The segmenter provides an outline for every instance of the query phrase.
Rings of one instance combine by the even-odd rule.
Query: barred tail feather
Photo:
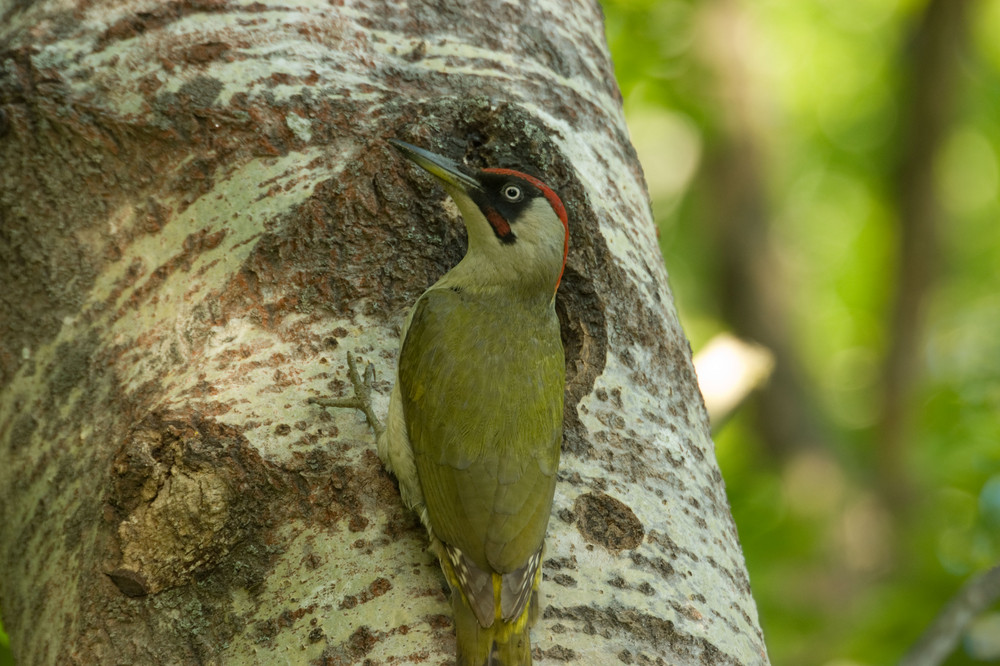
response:
[[[451,601],[456,632],[458,666],[529,666],[532,662],[529,630],[537,617],[538,594],[537,590],[541,577],[540,563],[541,549],[531,560],[524,571],[518,571],[520,584],[528,590],[517,589],[517,601],[507,603],[511,612],[505,618],[502,609],[506,576],[483,571],[456,549],[433,538],[432,548],[438,556],[451,591]]]
[[[483,628],[458,590],[453,590],[452,595],[453,614],[456,630],[457,652],[457,666],[529,666],[532,662],[531,657],[529,609],[511,623],[497,619],[491,627]]]

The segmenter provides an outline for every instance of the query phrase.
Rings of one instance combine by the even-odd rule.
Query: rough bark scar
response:
[[[637,548],[642,542],[645,534],[643,526],[632,510],[622,502],[606,494],[597,492],[583,494],[577,498],[574,509],[577,520],[577,528],[586,541],[602,546],[612,551],[618,551]]]
[[[116,545],[104,570],[122,593],[132,597],[155,593],[188,583],[197,573],[210,571],[223,560],[235,544],[246,538],[259,521],[254,520],[271,489],[264,463],[237,430],[190,414],[153,414],[132,431],[112,464],[112,484],[107,501],[110,515],[117,518],[114,539]]]

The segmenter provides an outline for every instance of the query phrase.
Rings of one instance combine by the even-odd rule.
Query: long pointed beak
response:
[[[462,190],[479,189],[480,185],[476,180],[466,173],[461,165],[449,159],[413,145],[396,139],[388,139],[390,143],[398,149],[409,159],[446,184]]]

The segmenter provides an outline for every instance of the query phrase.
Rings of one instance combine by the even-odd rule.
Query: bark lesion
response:
[[[189,583],[198,576],[209,572],[225,560],[234,546],[262,526],[260,517],[272,489],[266,464],[238,430],[194,415],[154,413],[132,430],[112,463],[111,484],[106,502],[114,523],[114,546],[104,569],[122,593],[132,597],[153,594]]]

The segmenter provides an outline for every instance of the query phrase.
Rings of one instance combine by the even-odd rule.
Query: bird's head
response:
[[[475,169],[463,166],[447,158],[398,140],[390,139],[391,143],[408,158],[437,178],[458,206],[468,231],[469,247],[464,260],[448,274],[450,280],[471,285],[503,287],[520,291],[527,295],[554,296],[562,276],[568,251],[569,233],[565,208],[556,193],[536,177],[514,170],[497,168]]]

